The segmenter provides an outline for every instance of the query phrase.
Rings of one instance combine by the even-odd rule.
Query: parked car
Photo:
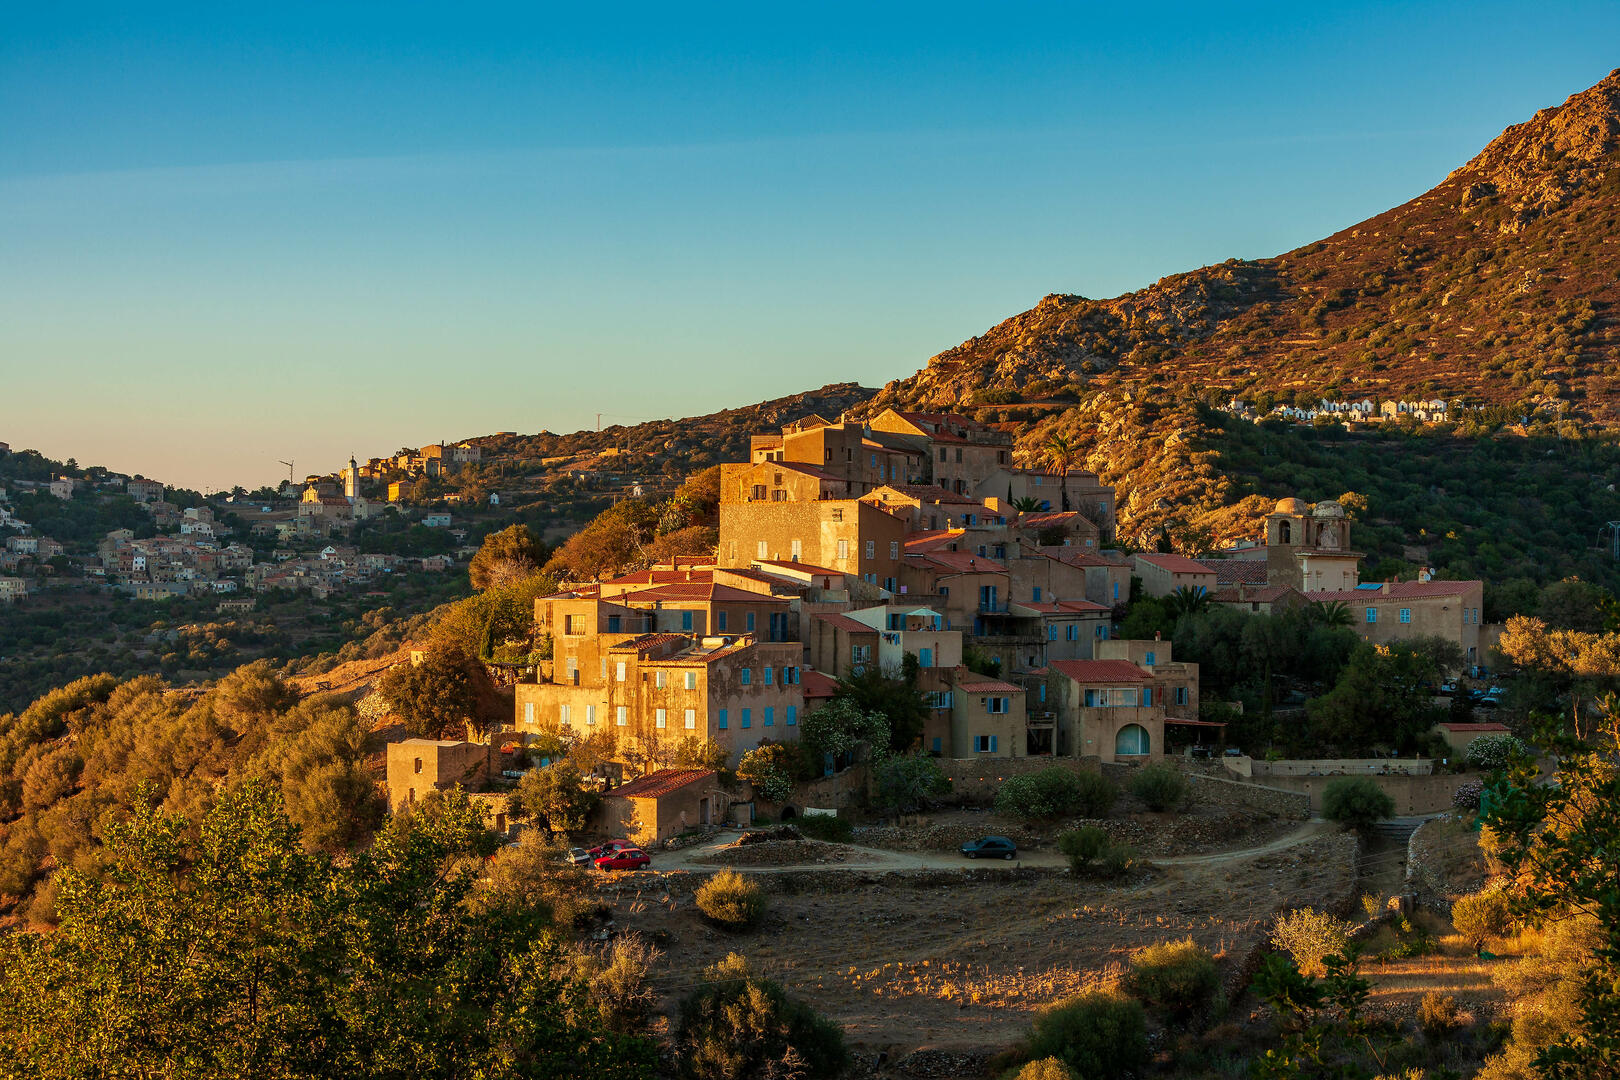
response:
[[[1501,686],[1491,686],[1484,692],[1483,699],[1487,701],[1498,702],[1506,696],[1506,692]]]
[[[1442,683],[1439,690],[1443,694],[1454,694],[1457,690],[1457,682],[1454,680],[1449,680]]]
[[[1243,756],[1243,751],[1237,747],[1227,747],[1224,752],[1225,756],[1239,757]]]
[[[1001,857],[1007,861],[1015,858],[1017,851],[1015,843],[1006,837],[987,835],[965,842],[960,850],[969,859]]]
[[[1206,745],[1195,745],[1190,748],[1190,757],[1197,759],[1208,759],[1212,757],[1212,748]]]
[[[624,847],[603,855],[595,860],[596,868],[602,870],[615,870],[638,869],[650,864],[650,857],[641,849],[633,847]]]
[[[588,849],[588,854],[592,860],[622,849],[633,848],[635,844],[625,839],[613,839]]]
[[[563,857],[563,861],[573,865],[589,865],[592,861],[592,857],[588,851],[579,847],[569,847]]]

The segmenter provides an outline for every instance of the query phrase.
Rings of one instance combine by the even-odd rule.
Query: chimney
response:
[[[1161,640],[1161,631],[1155,631],[1154,636],[1155,643]]]

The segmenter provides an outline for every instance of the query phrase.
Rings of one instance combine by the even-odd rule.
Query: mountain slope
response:
[[[932,359],[918,375],[887,385],[870,406],[943,407],[992,390],[1034,397],[1064,387],[1131,387],[1162,380],[1219,392],[1314,400],[1326,392],[1354,398],[1411,395],[1457,397],[1482,404],[1561,403],[1575,415],[1610,422],[1620,415],[1620,354],[1611,319],[1620,288],[1620,70],[1592,88],[1508,130],[1429,193],[1325,239],[1273,259],[1226,263],[1166,278],[1148,288],[1107,301],[1059,294]]]

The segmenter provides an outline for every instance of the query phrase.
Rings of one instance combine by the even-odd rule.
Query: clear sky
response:
[[[1108,297],[1214,260],[1275,255],[1426,190],[1500,131],[1620,66],[1620,3],[1193,4],[659,5],[10,5],[0,37],[0,441],[201,488],[270,482],[294,459],[301,475],[405,446],[502,430],[534,432],[702,413],[843,380],[879,385],[1056,290]]]

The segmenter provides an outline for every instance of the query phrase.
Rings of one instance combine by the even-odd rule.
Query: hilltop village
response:
[[[889,410],[863,421],[809,416],[751,440],[749,459],[720,466],[717,550],[600,581],[571,583],[534,601],[535,638],[549,645],[549,657],[497,671],[513,695],[511,720],[482,747],[412,739],[389,750],[390,801],[407,805],[437,788],[497,777],[496,750],[593,742],[601,747],[609,786],[636,777],[681,814],[650,812],[642,841],[666,839],[690,824],[719,822],[732,801],[804,805],[807,793],[717,792],[714,770],[731,771],[761,747],[795,743],[806,720],[833,701],[844,683],[870,673],[905,682],[927,705],[914,747],[956,777],[1059,761],[1127,766],[1210,752],[1224,743],[1223,722],[1201,718],[1200,666],[1180,659],[1169,637],[1122,638],[1121,618],[1134,593],[1176,604],[1267,614],[1311,607],[1330,612],[1375,644],[1439,637],[1476,673],[1500,628],[1481,625],[1481,581],[1361,582],[1351,520],[1339,502],[1282,499],[1267,518],[1265,535],[1211,559],[1116,549],[1115,493],[1092,473],[1060,464],[1021,461],[1007,433],[961,415]],[[717,749],[703,768],[664,768],[693,743]],[[830,756],[817,771],[832,776],[850,762]],[[1462,741],[1501,727],[1450,731]],[[1426,770],[1425,761],[1400,763],[1397,771]]]

